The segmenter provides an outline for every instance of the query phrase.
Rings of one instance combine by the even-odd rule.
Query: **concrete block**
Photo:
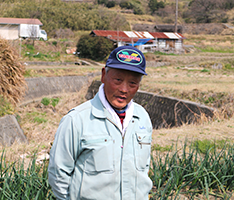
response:
[[[22,143],[26,143],[28,142],[26,137],[23,132],[16,119],[15,116],[11,115],[7,115],[5,116],[0,118],[0,144],[3,146],[10,146],[15,142]]]

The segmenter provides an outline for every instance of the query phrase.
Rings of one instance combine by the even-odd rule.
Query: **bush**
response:
[[[109,1],[106,5],[106,7],[110,8],[115,7],[116,3],[115,1]]]
[[[50,104],[54,107],[58,104],[60,99],[58,97],[56,98],[50,98],[52,99],[45,97],[41,100],[41,103],[46,106],[48,106]]]
[[[46,97],[42,99],[41,102],[42,104],[46,106],[50,104],[50,99]]]
[[[108,1],[109,0],[98,0],[98,4],[102,4],[107,5]]]
[[[139,5],[135,5],[134,10],[134,14],[141,15],[145,14],[144,13],[144,12],[141,6]]]
[[[85,58],[87,58],[95,60],[100,61],[107,57],[113,49],[113,43],[109,40],[103,37],[95,37],[88,35],[82,35],[80,39],[77,44],[77,52],[80,52],[79,56]]]
[[[133,9],[134,7],[133,3],[129,1],[123,0],[125,1],[121,1],[119,5],[121,8],[129,9]]]

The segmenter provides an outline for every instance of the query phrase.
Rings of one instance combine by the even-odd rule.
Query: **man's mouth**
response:
[[[127,98],[123,96],[116,96],[116,98],[122,100],[126,100]]]

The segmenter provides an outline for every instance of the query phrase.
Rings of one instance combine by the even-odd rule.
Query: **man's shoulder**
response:
[[[68,115],[72,116],[82,112],[86,112],[87,110],[91,109],[91,100],[89,100],[71,109],[67,114]]]
[[[91,112],[92,108],[92,107],[96,107],[97,105],[100,106],[100,104],[98,96],[96,95],[94,98],[87,101],[71,109],[68,113],[68,115],[76,115],[80,113],[80,114],[84,114],[90,112]]]
[[[144,107],[139,104],[134,102],[134,113],[138,115],[138,116],[149,117],[149,115],[147,111],[146,111]]]
[[[138,110],[139,111],[146,112],[145,108],[139,104],[135,102],[133,102],[134,104],[134,109]]]

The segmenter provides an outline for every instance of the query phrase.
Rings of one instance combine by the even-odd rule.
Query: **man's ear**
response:
[[[104,78],[106,73],[105,68],[104,66],[102,69],[101,82],[104,83]]]

